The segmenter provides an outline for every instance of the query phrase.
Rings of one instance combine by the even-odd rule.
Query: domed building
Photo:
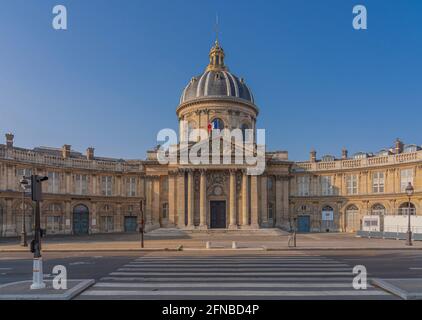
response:
[[[289,230],[294,226],[301,232],[355,232],[369,227],[378,231],[405,230],[407,214],[415,215],[413,224],[422,231],[422,222],[419,218],[422,204],[422,148],[414,144],[404,145],[398,138],[392,146],[375,153],[360,152],[350,157],[344,148],[339,156],[325,155],[318,159],[316,150],[312,150],[308,161],[297,162],[289,161],[287,151],[264,152],[265,170],[258,175],[247,174],[251,166],[247,162],[195,163],[182,161],[182,155],[203,144],[216,141],[212,133],[226,129],[244,132],[248,129],[254,133],[251,148],[236,141],[229,144],[229,150],[258,152],[260,146],[256,134],[259,109],[251,89],[244,79],[233,74],[225,64],[225,52],[217,41],[209,52],[209,63],[200,75],[192,77],[182,91],[176,111],[179,122],[179,141],[175,161],[164,164],[159,160],[160,149],[149,150],[145,160],[124,160],[96,156],[94,148],[88,147],[85,154],[74,150],[66,143],[62,148],[40,147],[29,149],[14,146],[14,136],[10,133],[6,134],[6,144],[0,144],[0,236],[17,236],[24,232],[32,234],[34,204],[20,183],[22,177],[33,174],[49,176],[43,187],[43,193],[41,226],[50,234],[86,234],[116,232],[137,232],[144,215],[147,231],[159,228],[178,228],[186,230],[222,229],[227,230],[252,230],[274,228]],[[209,157],[217,153],[218,157],[224,156],[225,149],[215,149],[213,144]],[[405,191],[409,183],[415,188],[410,201]],[[195,135],[196,128],[208,133],[206,138]]]

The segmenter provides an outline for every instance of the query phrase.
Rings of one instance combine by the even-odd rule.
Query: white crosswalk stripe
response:
[[[126,264],[102,279],[92,287],[81,295],[82,298],[101,299],[112,299],[118,297],[125,299],[239,299],[243,297],[261,299],[310,298],[345,299],[357,297],[364,298],[382,298],[390,294],[368,285],[366,290],[354,290],[352,283],[353,279],[352,266],[328,258],[316,256],[288,256],[262,256],[256,257],[246,256],[238,257],[234,256],[202,257],[142,257]]]

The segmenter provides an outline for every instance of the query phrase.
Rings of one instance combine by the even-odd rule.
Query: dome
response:
[[[254,104],[253,94],[242,78],[240,79],[228,71],[227,67],[224,64],[224,52],[217,41],[210,51],[210,63],[204,73],[196,77],[193,77],[189,83],[184,89],[180,100],[180,104],[187,102],[205,98],[220,97],[222,98],[227,97],[242,99]]]

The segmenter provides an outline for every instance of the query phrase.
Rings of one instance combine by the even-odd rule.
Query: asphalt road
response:
[[[322,251],[234,253],[230,251],[204,251],[164,252],[148,253],[126,252],[48,253],[43,254],[45,279],[52,279],[51,270],[56,265],[66,266],[69,279],[94,279],[96,284],[80,295],[76,299],[216,299],[224,300],[235,299],[396,299],[398,298],[371,286],[366,290],[354,290],[352,286],[353,275],[351,271],[355,265],[364,265],[368,272],[368,278],[422,278],[422,251],[400,251]],[[0,284],[31,279],[32,265],[32,257],[30,253],[3,253],[0,257]]]

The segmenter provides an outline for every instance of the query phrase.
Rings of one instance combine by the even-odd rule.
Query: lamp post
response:
[[[410,181],[408,184],[408,185],[405,190],[408,197],[408,227],[407,234],[406,245],[411,246],[412,246],[412,241],[411,222],[411,199],[412,194],[413,196],[414,190],[414,189]]]
[[[20,245],[26,247],[28,246],[27,239],[26,227],[25,206],[25,192],[29,184],[28,180],[24,177],[20,180],[20,184],[22,188],[22,220],[21,237],[21,241]]]

